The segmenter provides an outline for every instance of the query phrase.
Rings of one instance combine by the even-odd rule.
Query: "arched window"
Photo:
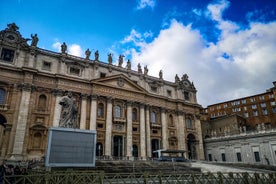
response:
[[[170,113],[169,118],[169,124],[170,126],[174,126],[173,117]]]
[[[192,122],[191,118],[187,118],[186,121],[186,125],[187,129],[192,129]]]
[[[97,112],[97,116],[103,118],[104,116],[104,107],[103,103],[99,103],[98,106]]]
[[[134,108],[132,110],[132,121],[137,121],[137,110],[138,109]]]
[[[34,134],[33,143],[33,148],[40,148],[41,144],[42,137],[41,133],[37,132]]]
[[[0,104],[5,104],[6,91],[4,89],[0,88]]]
[[[117,105],[115,107],[115,116],[116,118],[120,118],[121,116],[121,106]]]
[[[39,96],[38,105],[38,109],[43,110],[47,109],[46,108],[47,97],[45,95],[41,95]]]
[[[153,110],[151,113],[151,123],[156,123],[156,114]]]

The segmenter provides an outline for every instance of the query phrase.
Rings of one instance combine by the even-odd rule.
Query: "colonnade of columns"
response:
[[[140,154],[139,154],[141,158],[151,157],[152,153],[151,142],[151,133],[150,110],[150,105],[140,104],[139,109],[140,141]],[[105,126],[105,136],[104,151],[104,155],[108,156],[112,156],[112,145],[113,105],[113,100],[111,97],[107,97],[106,113]],[[132,102],[127,102],[126,125],[126,152],[124,155],[128,157],[132,157],[133,146],[132,121],[132,108],[133,110]],[[184,119],[185,117],[183,113],[179,112],[176,119],[177,121],[176,125],[177,127],[178,149],[186,150],[186,139],[184,131],[185,126]],[[161,149],[169,149],[168,134],[168,125],[166,111],[163,107],[161,110]],[[97,118],[97,96],[92,94],[91,98],[90,117],[88,129],[92,130],[96,130]],[[86,116],[87,100],[90,100],[86,95],[82,95],[81,101],[80,124],[80,129],[86,129]],[[59,102],[62,98],[60,93],[56,93],[56,98],[55,109],[54,111],[53,126],[58,127],[61,110],[61,105],[60,107]]]

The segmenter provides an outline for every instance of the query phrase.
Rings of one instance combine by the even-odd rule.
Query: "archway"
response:
[[[103,147],[102,143],[98,142],[96,145],[96,156],[102,156],[103,154]]]
[[[133,148],[132,153],[133,157],[138,157],[138,146],[137,145],[133,145]]]
[[[187,142],[188,154],[188,158],[191,159],[197,159],[196,150],[196,139],[194,135],[193,134],[189,134],[187,137]]]
[[[160,149],[160,143],[159,139],[153,139],[152,138],[151,143],[152,157],[155,158],[159,157],[158,156],[158,154],[153,152],[159,149]]]
[[[123,155],[123,136],[119,136],[115,135],[113,138],[113,156],[118,157],[122,157]]]

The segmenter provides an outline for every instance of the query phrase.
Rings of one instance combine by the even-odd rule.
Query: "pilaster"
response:
[[[147,104],[146,109],[146,136],[147,152],[147,157],[151,157],[152,153],[151,152],[151,140],[150,133],[151,135],[150,124],[150,118],[149,107]]]
[[[166,149],[168,148],[168,144],[167,129],[168,129],[167,127],[166,112],[166,111],[163,107],[161,110],[161,116],[162,132],[162,149]]]
[[[144,161],[145,158],[146,160],[146,136],[145,131],[146,133],[145,128],[145,109],[144,111],[145,106],[144,104],[140,104],[140,147],[141,153],[140,151],[141,155],[140,155]]]
[[[86,128],[86,112],[87,100],[87,96],[89,95],[85,94],[81,94],[81,100],[82,98],[81,106],[81,110],[80,125],[80,129],[81,129],[85,130]]]
[[[59,103],[62,97],[62,90],[56,90],[54,91],[53,92],[54,96],[56,96],[55,103],[54,117],[53,120],[53,127],[59,127],[60,116],[61,112],[61,108],[62,108],[60,104]]]
[[[107,156],[111,156],[111,143],[112,139],[111,141],[112,133],[112,99],[110,96],[107,100],[107,110],[106,125],[105,142],[105,155]]]
[[[14,157],[15,160],[22,160],[24,157],[23,152],[23,148],[25,139],[25,135],[27,126],[27,121],[29,109],[30,98],[32,89],[32,85],[30,84],[23,84],[19,86],[21,89],[21,93],[22,93],[20,101],[19,112],[17,120],[18,123],[17,123],[14,141],[12,152],[12,155],[10,156]]]
[[[128,157],[132,157],[132,102],[128,101],[127,104],[127,143],[126,148],[127,146],[127,151],[126,156]]]
[[[90,119],[90,130],[96,130],[96,126],[97,112],[97,95],[92,95],[91,98],[91,104]]]

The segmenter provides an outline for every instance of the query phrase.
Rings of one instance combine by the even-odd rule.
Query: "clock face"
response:
[[[189,87],[189,85],[190,85],[188,81],[184,81],[183,83],[185,87]]]
[[[13,43],[17,41],[17,36],[14,34],[9,33],[5,35],[5,40],[9,42]]]

